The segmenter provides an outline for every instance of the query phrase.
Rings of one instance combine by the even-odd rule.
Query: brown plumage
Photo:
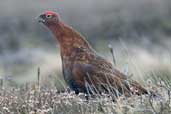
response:
[[[135,81],[131,80],[128,80],[125,75],[113,67],[112,64],[102,57],[98,55],[85,39],[76,31],[72,28],[61,21],[58,16],[55,12],[53,12],[49,11],[44,13],[39,16],[39,21],[43,23],[45,25],[51,30],[58,42],[60,46],[61,57],[62,61],[63,72],[64,78],[67,83],[71,89],[75,91],[76,95],[80,92],[87,93],[99,93],[104,92],[108,93],[111,92],[120,95],[124,93],[126,96],[130,96],[133,93],[140,95],[138,94],[146,94],[147,90],[140,85],[140,84]]]

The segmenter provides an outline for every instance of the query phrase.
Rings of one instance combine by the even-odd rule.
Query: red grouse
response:
[[[102,57],[98,55],[83,36],[71,27],[65,24],[61,21],[57,13],[51,11],[47,11],[39,16],[39,22],[43,23],[54,35],[57,40],[59,44],[62,62],[62,64],[64,79],[71,89],[75,91],[76,95],[80,92],[87,93],[85,94],[92,93],[90,94],[96,93],[100,93],[104,92],[107,93],[111,92],[115,94],[119,95],[126,94],[124,95],[129,96],[133,93],[140,95],[141,94],[147,94],[147,90],[140,85],[140,84],[135,81],[131,80],[128,80],[125,75],[113,67],[112,64]]]

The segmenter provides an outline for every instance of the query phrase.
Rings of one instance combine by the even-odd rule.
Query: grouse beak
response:
[[[43,19],[43,15],[39,15],[41,16],[36,17],[36,21],[37,19],[39,23],[45,23],[45,20]]]

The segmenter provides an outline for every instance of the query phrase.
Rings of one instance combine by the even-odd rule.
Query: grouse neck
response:
[[[53,33],[55,36],[55,37],[59,43],[61,52],[61,54],[66,55],[64,54],[68,54],[70,55],[73,50],[71,49],[78,48],[82,47],[94,52],[93,50],[87,41],[83,38],[82,37],[79,33],[72,28],[67,25],[63,24],[65,23],[59,22],[58,24],[51,26],[49,26],[49,28]]]

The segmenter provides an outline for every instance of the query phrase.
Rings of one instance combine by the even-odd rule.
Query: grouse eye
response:
[[[46,17],[47,18],[52,18],[52,15],[51,14],[47,14]]]

